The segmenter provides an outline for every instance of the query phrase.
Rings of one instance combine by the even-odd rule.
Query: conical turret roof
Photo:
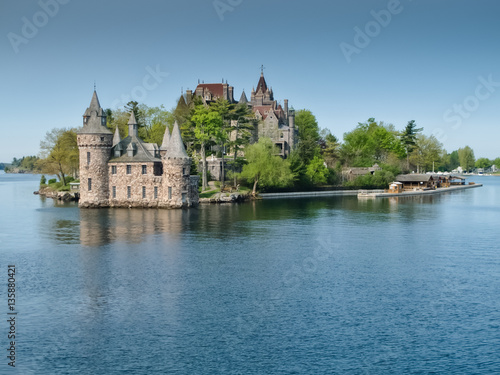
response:
[[[119,142],[120,144],[121,138],[119,132],[118,125],[115,130],[114,136],[113,139],[113,147],[117,145]]]
[[[248,101],[247,97],[246,96],[245,91],[243,91],[240,98],[239,103],[247,103]]]
[[[177,121],[176,121],[173,128],[169,143],[169,147],[167,150],[166,156],[170,158],[187,158],[188,156],[185,149],[182,139],[180,130]]]
[[[85,134],[112,134],[110,130],[105,126],[106,120],[105,122],[106,115],[105,111],[101,107],[97,95],[95,89],[89,106],[86,110],[83,116],[85,121],[83,128],[78,132]]]
[[[128,125],[133,125],[135,124],[136,126],[137,122],[135,116],[134,111],[131,111],[131,113],[128,123]]]
[[[165,131],[162,143],[160,149],[164,151],[169,149],[170,140],[171,136],[170,134],[168,125],[167,124]]]

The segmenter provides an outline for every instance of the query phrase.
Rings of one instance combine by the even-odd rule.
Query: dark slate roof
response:
[[[239,103],[247,103],[248,101],[248,100],[244,91],[243,91],[240,98]]]
[[[413,174],[408,174],[400,175],[396,176],[395,180],[399,182],[427,182],[433,179],[432,175],[428,174],[415,174],[411,173]]]
[[[175,121],[174,125],[171,136],[170,135],[169,147],[167,150],[166,156],[169,158],[187,158],[188,156],[185,149],[178,124]]]
[[[112,134],[110,130],[105,126],[101,125],[101,118],[106,116],[105,112],[101,107],[98,99],[96,91],[94,91],[89,107],[86,110],[83,116],[88,118],[87,122],[78,132],[82,134]]]
[[[161,162],[161,159],[154,156],[154,150],[158,148],[156,145],[143,142],[140,138],[134,135],[132,136],[128,136],[122,140],[116,145],[113,147],[110,162]],[[114,157],[114,150],[129,150],[131,149],[135,151],[133,156],[128,156],[127,151],[119,157]]]

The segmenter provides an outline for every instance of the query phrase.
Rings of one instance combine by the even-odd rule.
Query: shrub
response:
[[[43,175],[42,174],[40,181],[40,185],[45,185],[47,181],[46,182],[46,177]]]
[[[57,179],[53,178],[55,179],[49,179],[48,182],[49,186],[51,184],[53,184],[57,182]]]

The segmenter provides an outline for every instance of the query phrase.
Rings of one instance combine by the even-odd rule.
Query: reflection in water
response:
[[[196,215],[196,210],[170,210],[148,209],[118,209],[80,209],[80,240],[82,245],[87,246],[99,246],[111,243],[117,241],[122,241],[128,243],[141,243],[149,235],[165,232],[174,233],[179,233],[187,228],[189,224],[190,217]]]
[[[100,246],[118,241],[128,243],[141,243],[150,235],[166,233],[171,234],[190,233],[196,236],[208,236],[212,238],[241,237],[258,234],[263,235],[270,233],[289,220],[313,221],[333,215],[339,215],[346,220],[355,220],[359,212],[365,220],[366,213],[378,222],[400,220],[406,222],[423,216],[434,217],[435,212],[426,208],[428,204],[433,204],[439,201],[439,197],[428,196],[382,199],[369,199],[359,200],[355,197],[337,197],[288,200],[282,199],[255,201],[239,204],[222,204],[202,205],[196,209],[182,210],[142,209],[126,209],[122,208],[106,209],[79,209],[74,205],[70,207],[77,212],[80,220],[55,220],[52,224],[51,237],[57,242],[70,244],[79,242],[85,246]]]

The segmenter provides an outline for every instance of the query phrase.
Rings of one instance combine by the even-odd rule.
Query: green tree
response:
[[[195,107],[193,116],[190,118],[194,126],[194,134],[200,147],[200,152],[202,159],[202,190],[204,191],[208,188],[207,177],[206,148],[209,143],[214,139],[221,130],[222,126],[222,118],[218,112],[212,110],[207,106],[200,104]]]
[[[41,141],[40,145],[42,158],[37,163],[43,173],[50,174],[56,174],[61,182],[66,186],[66,175],[71,174],[75,174],[78,169],[79,159],[79,152],[77,142],[77,134],[76,129],[54,129],[46,134],[45,139]]]
[[[323,159],[319,156],[315,156],[310,162],[307,166],[306,171],[306,175],[310,180],[313,185],[317,185],[326,184],[328,179],[329,173],[328,168],[324,165],[325,163]]]
[[[436,170],[440,166],[442,158],[441,156],[443,153],[443,146],[433,135],[429,136],[426,136],[422,134],[418,134],[416,138],[416,143],[410,156],[409,159],[416,166],[419,171],[429,171]]]
[[[485,158],[484,157],[476,160],[475,165],[476,168],[481,168],[485,169],[490,167],[493,165],[492,161],[487,158]]]
[[[381,122],[377,123],[374,118],[370,118],[366,123],[358,123],[357,127],[352,131],[344,134],[344,142],[341,148],[341,158],[344,164],[355,167],[367,167],[371,166],[375,163],[387,163],[388,160],[397,159],[403,156],[404,152],[402,148],[396,132],[391,125],[386,125]]]
[[[303,109],[296,112],[295,120],[295,124],[298,130],[298,140],[297,150],[302,162],[306,165],[317,155],[320,153],[319,141],[320,139],[319,128],[317,120],[310,110]]]
[[[468,171],[472,169],[474,167],[475,163],[475,159],[473,150],[468,146],[463,147],[465,148],[461,148],[458,150],[459,162],[460,160],[460,165],[464,171]]]
[[[139,110],[143,119],[144,125],[143,127],[139,129],[139,135],[146,143],[156,143],[157,145],[161,145],[165,132],[167,126],[172,127],[174,122],[174,116],[162,106],[156,107],[148,107],[147,105],[141,104],[139,106]]]
[[[405,151],[407,159],[407,169],[410,170],[409,161],[410,154],[414,151],[417,146],[417,134],[421,132],[424,128],[417,128],[417,126],[414,119],[408,122],[408,123],[405,129],[401,134],[401,143]]]
[[[498,168],[500,168],[500,157],[497,158],[493,160],[493,165],[494,165]]]
[[[459,156],[458,154],[458,150],[455,150],[449,154],[449,165],[448,170],[450,171],[455,169],[459,167],[457,166],[460,166]]]
[[[320,139],[319,143],[321,151],[321,155],[323,156],[324,160],[329,168],[333,168],[337,162],[340,158],[340,148],[341,146],[337,138],[331,133],[329,129],[323,129],[320,133]]]
[[[261,137],[258,142],[246,147],[245,154],[248,164],[244,165],[240,176],[253,184],[252,194],[255,195],[258,185],[268,187],[282,187],[290,185],[293,182],[294,178],[290,168],[290,161],[277,156],[278,150],[270,138]]]

